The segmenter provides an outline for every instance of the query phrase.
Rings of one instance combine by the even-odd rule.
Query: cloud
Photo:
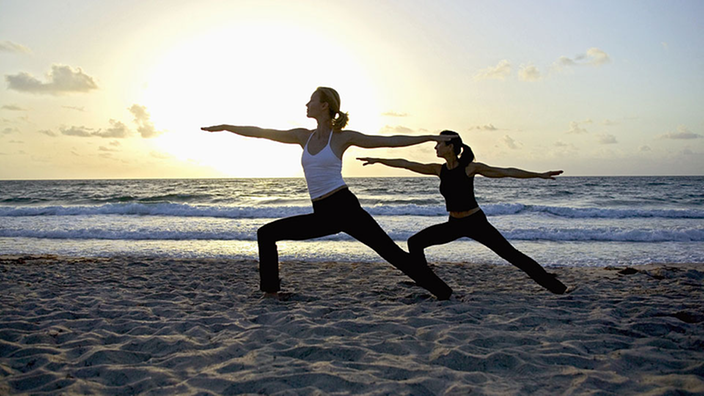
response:
[[[409,115],[406,113],[401,113],[394,111],[389,111],[381,114],[383,115],[381,116],[398,117],[406,117]]]
[[[586,129],[581,127],[582,124],[591,124],[592,122],[591,120],[588,120],[580,122],[574,121],[570,122],[569,127],[569,131],[568,129],[567,134],[580,134],[589,133]]]
[[[68,106],[62,106],[62,108],[73,110],[81,112],[84,112],[84,107]]]
[[[416,132],[415,131],[409,128],[402,126],[397,126],[391,127],[393,126],[385,125],[380,131],[380,133],[388,133],[409,134],[413,134]]]
[[[539,81],[542,77],[538,69],[532,64],[528,64],[526,65],[521,65],[518,74],[521,80],[530,82]]]
[[[151,151],[150,154],[150,156],[154,158],[163,160],[164,159],[169,159],[173,157],[167,153],[155,151]]]
[[[26,111],[26,109],[16,105],[4,105],[3,104],[2,109],[6,110],[15,111]]]
[[[92,128],[88,128],[83,126],[73,126],[69,128],[60,128],[61,133],[66,136],[83,137],[117,138],[125,138],[130,136],[131,132],[122,122],[116,121],[111,119],[110,122],[111,126],[105,130],[101,129],[96,130]]]
[[[1,134],[6,135],[18,132],[20,131],[16,128],[12,128],[8,127],[6,128],[5,128],[1,131],[0,132]]]
[[[509,136],[505,135],[502,139],[502,141],[508,148],[513,149],[519,149],[521,145],[521,144],[517,142]]]
[[[5,77],[8,84],[8,88],[16,91],[34,94],[41,94],[58,95],[77,92],[84,93],[99,88],[93,78],[84,73],[80,68],[73,70],[70,66],[62,65],[53,65],[51,71],[47,74],[48,82],[42,82],[28,73],[24,72],[14,75],[6,75]]]
[[[103,146],[99,146],[98,149],[99,151],[104,152],[119,152],[119,150],[111,148],[110,148]]]
[[[489,123],[482,126],[477,126],[470,128],[470,130],[474,130],[491,131],[496,131],[500,128],[495,127],[493,124]]]
[[[597,48],[591,48],[587,50],[586,54],[577,55],[574,59],[564,56],[560,56],[553,66],[558,70],[563,70],[569,68],[580,66],[600,66],[611,61],[608,54],[602,50]]]
[[[607,53],[597,48],[590,48],[587,52],[586,60],[589,65],[596,66],[600,66],[606,63],[610,63],[610,58]]]
[[[54,132],[50,130],[40,130],[36,132],[52,137],[57,137],[58,135]]]
[[[0,52],[21,53],[27,54],[31,54],[32,52],[30,49],[20,44],[5,40],[6,41],[0,41]]]
[[[89,128],[82,126],[73,126],[69,128],[60,127],[61,134],[68,136],[83,137],[88,137],[97,136],[95,129]]]
[[[108,122],[112,125],[104,131],[100,130],[94,133],[94,136],[98,136],[104,138],[125,138],[130,135],[130,131],[126,125],[121,122],[112,119]]]
[[[609,126],[613,126],[620,125],[620,123],[621,122],[612,120],[606,119],[603,122],[602,120],[602,125]]]
[[[645,145],[639,147],[639,152],[649,152],[653,150],[649,147],[650,146]]]
[[[154,126],[150,119],[150,114],[146,111],[146,107],[137,104],[133,104],[128,110],[133,114],[135,123],[138,127],[137,129],[140,134],[143,138],[149,138],[154,137],[162,133],[162,131],[157,131]]]
[[[703,136],[699,134],[691,132],[684,126],[679,126],[677,132],[669,132],[659,137],[662,139],[685,140],[702,138]]]
[[[511,74],[512,68],[511,63],[507,60],[501,60],[497,65],[493,67],[492,66],[478,71],[474,76],[475,81],[491,79],[496,79],[503,80]]]
[[[597,136],[598,142],[601,144],[614,144],[618,143],[616,139],[613,135],[607,134],[601,134]]]
[[[120,139],[128,138],[135,133],[130,128],[121,121],[110,119],[109,121],[110,127],[103,129],[97,129],[80,126],[74,126],[67,128],[66,127],[60,128],[62,134],[67,136],[82,137],[94,137]],[[163,131],[157,131],[150,120],[150,116],[145,107],[135,104],[128,109],[134,117],[134,123],[138,126],[137,130],[143,138],[150,138],[159,135]],[[120,142],[114,141],[109,144],[117,147]]]

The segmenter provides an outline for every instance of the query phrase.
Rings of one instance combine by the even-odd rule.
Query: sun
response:
[[[219,124],[248,125],[287,130],[297,127],[315,128],[314,121],[305,117],[305,104],[317,86],[334,86],[341,94],[344,108],[353,108],[354,129],[367,131],[380,128],[379,111],[374,99],[376,95],[367,71],[353,54],[346,52],[327,37],[301,25],[270,21],[266,23],[259,22],[230,25],[205,31],[170,49],[150,68],[148,82],[142,98],[157,128],[168,131],[153,142],[158,149],[181,161],[188,161],[209,166],[226,175],[237,177],[287,177],[300,176],[300,147],[256,139],[227,136],[227,132],[206,136],[201,127]],[[329,56],[320,61],[319,48],[328,48]]]

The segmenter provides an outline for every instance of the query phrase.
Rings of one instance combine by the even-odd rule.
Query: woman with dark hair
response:
[[[259,252],[260,287],[267,297],[279,297],[280,283],[276,241],[285,240],[306,240],[344,232],[368,246],[393,265],[441,299],[448,299],[452,290],[426,266],[414,266],[410,255],[401,249],[360,205],[355,195],[350,192],[341,175],[343,153],[351,146],[366,148],[393,147],[403,147],[431,141],[444,141],[450,138],[429,135],[423,136],[372,136],[349,130],[343,130],[348,121],[348,114],[340,111],[340,96],[333,88],[318,87],[307,104],[307,117],[317,120],[317,128],[313,130],[301,128],[286,130],[265,129],[249,126],[220,125],[201,128],[210,132],[227,131],[244,136],[269,139],[277,142],[301,145],[303,149],[301,162],[313,206],[313,213],[280,219],[261,227],[257,233]]]
[[[553,293],[562,294],[567,291],[567,287],[531,258],[514,248],[487,220],[486,216],[479,207],[474,195],[474,175],[480,175],[493,178],[511,177],[516,178],[536,178],[553,179],[563,171],[552,171],[537,173],[514,168],[498,168],[474,161],[474,155],[470,147],[462,143],[460,136],[454,131],[442,131],[441,136],[451,136],[452,140],[437,143],[435,147],[437,156],[445,159],[445,164],[426,164],[408,161],[404,159],[359,158],[366,165],[379,163],[391,167],[402,168],[425,175],[435,175],[440,177],[440,192],[444,196],[449,216],[448,222],[431,226],[410,237],[408,241],[409,251],[420,265],[428,266],[424,253],[426,247],[448,243],[463,237],[469,237],[483,244],[512,264],[525,272],[539,284]]]

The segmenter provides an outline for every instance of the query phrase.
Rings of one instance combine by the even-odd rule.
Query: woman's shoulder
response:
[[[489,166],[483,163],[479,162],[475,162],[473,161],[468,164],[465,169],[467,175],[469,176],[473,176],[480,173],[481,171],[486,169],[490,167]]]

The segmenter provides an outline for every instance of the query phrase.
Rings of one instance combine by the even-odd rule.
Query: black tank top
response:
[[[446,164],[443,163],[440,174],[440,191],[446,201],[446,207],[447,211],[466,211],[479,207],[475,198],[473,185],[474,177],[467,176],[465,167],[459,166],[453,169],[448,169]]]

